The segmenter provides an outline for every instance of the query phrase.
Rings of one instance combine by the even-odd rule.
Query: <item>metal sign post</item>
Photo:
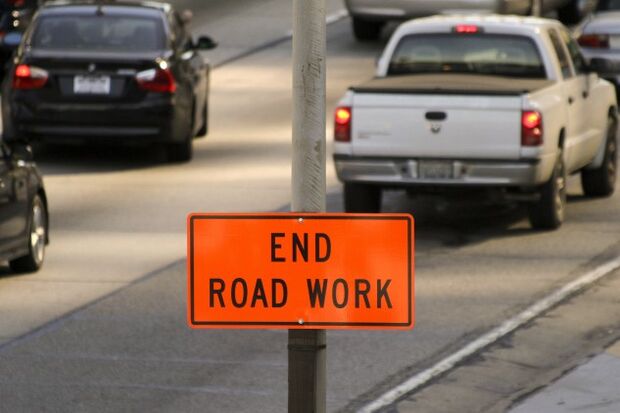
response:
[[[293,0],[293,138],[292,169],[292,212],[326,212],[325,134],[326,119],[325,114],[326,78],[325,74],[326,42],[325,0]],[[288,345],[288,413],[324,413],[326,409],[326,330],[289,330]]]

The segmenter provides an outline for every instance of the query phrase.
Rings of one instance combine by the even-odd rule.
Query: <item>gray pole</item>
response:
[[[294,0],[293,43],[293,144],[292,167],[292,212],[326,212],[325,142],[325,66],[326,44],[325,0]],[[288,413],[324,413],[326,409],[326,330],[289,330],[288,348],[289,360],[288,383]]]

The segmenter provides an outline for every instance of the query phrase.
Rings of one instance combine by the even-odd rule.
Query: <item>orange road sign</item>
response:
[[[271,214],[198,214],[188,215],[188,322],[191,328],[272,328],[295,329],[411,329],[414,323],[414,219],[408,214],[313,214],[293,213]]]

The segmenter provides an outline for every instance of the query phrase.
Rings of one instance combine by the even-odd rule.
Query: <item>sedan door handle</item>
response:
[[[568,100],[568,104],[571,105],[573,104],[574,100],[574,98],[573,97],[569,97]]]

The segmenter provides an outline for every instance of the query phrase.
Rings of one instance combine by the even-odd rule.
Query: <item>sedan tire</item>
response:
[[[13,260],[9,261],[9,265],[12,271],[20,273],[33,272],[38,270],[42,266],[45,255],[45,246],[47,242],[47,231],[48,227],[47,222],[48,215],[46,207],[40,195],[36,194],[31,204],[29,223],[28,254]]]
[[[187,162],[191,160],[193,156],[193,138],[189,135],[183,142],[179,143],[174,143],[168,144],[167,153],[169,161],[175,163]]]

